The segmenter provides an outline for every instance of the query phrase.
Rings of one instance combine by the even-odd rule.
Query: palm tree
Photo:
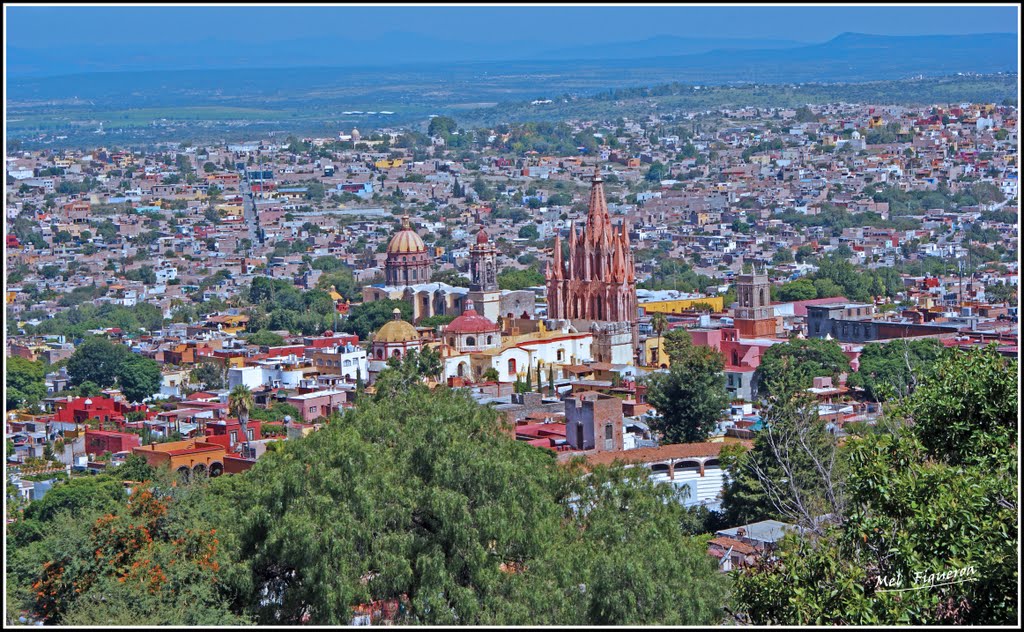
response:
[[[667,327],[668,323],[667,318],[663,313],[655,313],[652,317],[651,322],[652,326],[657,333],[660,338],[663,332]]]
[[[659,338],[658,349],[659,361],[662,354],[662,335],[668,324],[667,317],[662,313],[655,313],[652,317],[651,322],[652,326],[656,332]]]
[[[250,446],[247,424],[250,412],[254,407],[254,401],[252,393],[244,384],[238,384],[230,392],[228,398],[228,408],[229,414],[236,416],[239,420],[245,440],[246,450],[248,454]]]

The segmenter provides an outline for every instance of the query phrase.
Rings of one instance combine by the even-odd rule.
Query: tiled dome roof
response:
[[[400,311],[396,308],[394,311],[395,318],[384,325],[377,331],[373,338],[373,342],[378,343],[384,343],[407,342],[419,340],[419,335],[415,328],[409,323],[400,319]]]
[[[499,326],[484,316],[479,314],[474,310],[472,301],[467,301],[466,308],[461,315],[456,318],[444,329],[445,333],[452,333],[459,334],[495,332],[499,330]]]
[[[392,237],[387,248],[388,254],[404,254],[421,253],[426,251],[426,245],[420,237],[411,227],[408,216],[404,216],[402,222],[402,229]]]

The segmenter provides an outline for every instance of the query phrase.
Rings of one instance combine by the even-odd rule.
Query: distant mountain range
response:
[[[7,77],[39,77],[98,72],[326,67],[398,67],[414,64],[466,64],[499,62],[531,63],[604,61],[623,67],[635,65],[677,67],[710,64],[713,71],[736,75],[762,68],[794,64],[798,73],[809,66],[843,64],[868,70],[877,63],[879,72],[891,66],[914,68],[924,74],[966,71],[981,72],[1016,69],[1017,50],[1016,33],[998,33],[971,35],[883,36],[847,33],[818,44],[788,40],[658,36],[636,41],[551,48],[529,40],[497,44],[485,44],[407,33],[389,33],[377,37],[361,36],[275,41],[256,35],[250,40],[224,39],[177,47],[127,45],[111,42],[67,50],[32,49],[12,47],[7,49]]]
[[[98,107],[134,108],[191,105],[229,105],[247,107],[341,106],[345,110],[395,110],[414,103],[424,106],[505,102],[573,94],[583,96],[612,88],[649,86],[677,82],[701,85],[809,83],[854,83],[963,74],[1017,73],[1018,67],[1017,36],[1006,33],[975,35],[885,36],[845,33],[819,45],[777,40],[737,40],[656,37],[636,42],[596,47],[585,46],[540,52],[528,41],[498,48],[411,35],[373,40],[314,40],[279,43],[257,41],[251,46],[220,42],[183,51],[126,51],[116,73],[111,66],[90,67],[98,57],[87,49],[80,54],[8,52],[7,102],[9,106],[83,99]],[[307,66],[295,66],[299,59],[310,60]]]

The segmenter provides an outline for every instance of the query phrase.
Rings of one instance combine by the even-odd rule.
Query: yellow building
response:
[[[642,341],[644,365],[650,367],[669,368],[671,364],[669,356],[663,349],[664,337],[657,336],[648,338]]]
[[[659,313],[666,314],[678,314],[683,312],[692,310],[693,306],[702,303],[710,306],[716,312],[721,312],[724,308],[724,299],[720,296],[688,299],[683,299],[660,301],[640,302],[639,306],[643,308],[647,314]]]
[[[374,164],[376,168],[381,169],[387,169],[399,167],[404,164],[404,159],[398,158],[393,160],[383,159],[377,160]]]

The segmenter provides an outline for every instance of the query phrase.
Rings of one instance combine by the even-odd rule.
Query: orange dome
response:
[[[420,237],[411,227],[408,216],[404,216],[402,220],[402,229],[392,237],[387,248],[388,254],[405,254],[426,252],[426,245]]]

